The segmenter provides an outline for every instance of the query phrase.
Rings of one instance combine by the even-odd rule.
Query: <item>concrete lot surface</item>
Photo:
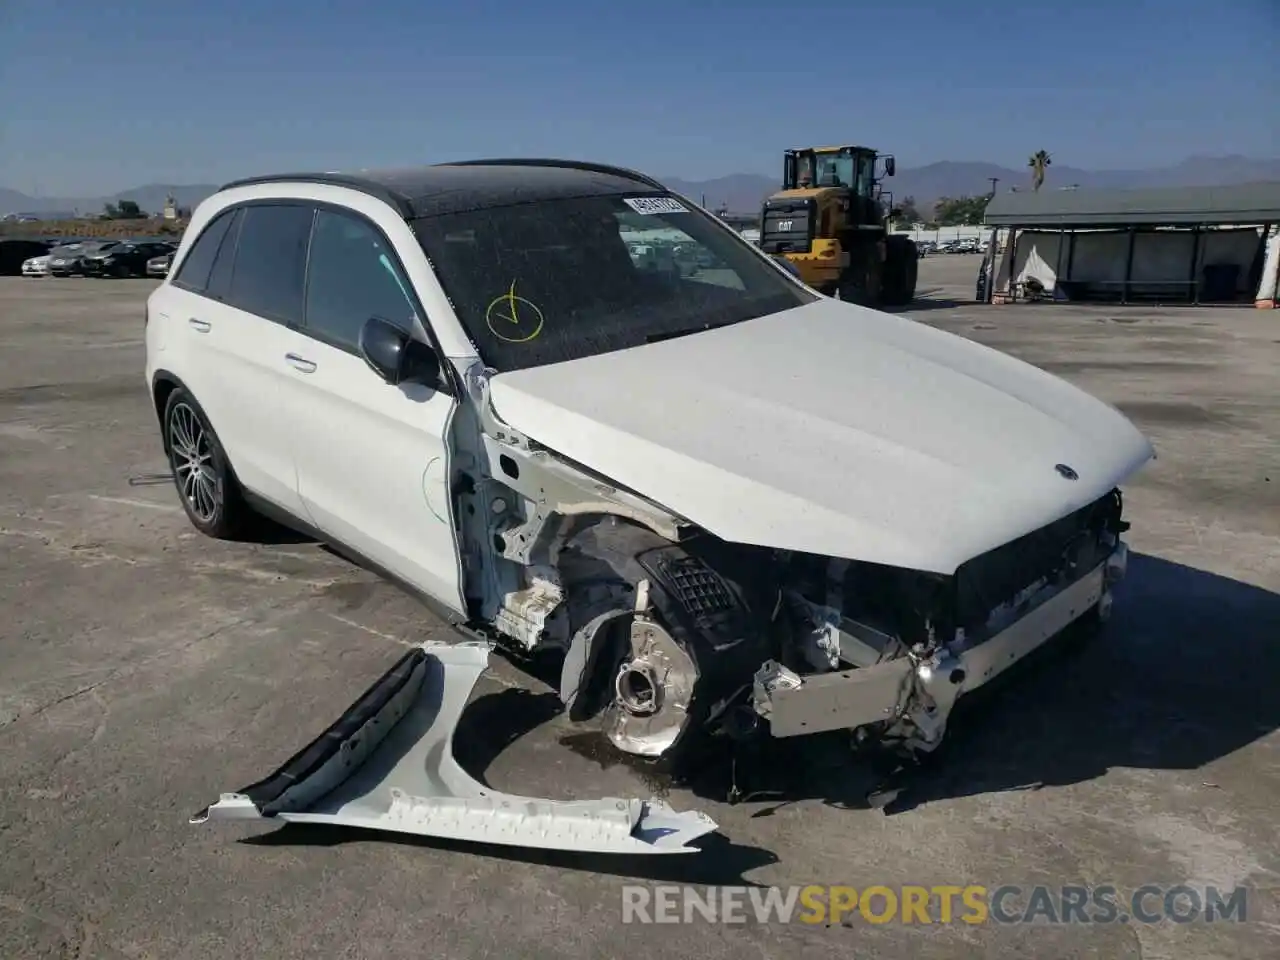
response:
[[[1135,561],[1104,636],[1034,667],[958,731],[950,759],[921,782],[909,809],[890,815],[849,806],[866,779],[817,761],[788,798],[732,805],[674,789],[671,802],[708,811],[725,837],[694,857],[611,859],[475,848],[361,833],[233,824],[187,825],[192,811],[273,769],[328,724],[405,650],[442,628],[406,594],[311,543],[232,544],[209,541],[190,530],[171,485],[130,485],[130,479],[163,470],[157,427],[143,384],[143,302],[152,282],[0,279],[0,610],[0,935],[0,957],[265,957],[612,957],[648,954],[710,958],[878,957],[1273,958],[1280,955],[1280,734],[1280,316],[1251,309],[988,307],[971,304],[975,257],[936,257],[923,261],[917,319],[1011,352],[1078,383],[1124,409],[1153,439],[1160,457],[1127,492]],[[713,884],[986,885],[1249,886],[1245,922],[1044,924],[872,924],[855,915],[848,925],[622,925],[622,885],[685,882]],[[465,764],[500,790],[558,798],[648,795],[652,788],[628,767],[595,760],[563,743],[570,729],[545,688],[497,657],[458,740]]]

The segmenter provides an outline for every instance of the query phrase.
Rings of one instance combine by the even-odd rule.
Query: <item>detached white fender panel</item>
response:
[[[476,682],[488,665],[489,645],[469,642],[456,644],[427,643],[412,649],[319,737],[264,780],[222,798],[191,818],[192,823],[220,820],[271,819],[284,822],[319,823],[384,830],[483,843],[595,853],[693,853],[689,842],[717,829],[715,822],[700,812],[676,812],[661,801],[611,798],[586,801],[551,801],[496,792],[471,778],[453,758],[452,737]]]

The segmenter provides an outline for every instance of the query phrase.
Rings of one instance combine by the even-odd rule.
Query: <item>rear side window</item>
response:
[[[244,208],[238,208],[221,244],[217,257],[210,273],[206,290],[207,295],[219,300],[226,300],[230,289],[240,228],[243,218]]]
[[[175,285],[191,291],[201,293],[205,291],[213,264],[236,211],[225,211],[215,218],[204,230],[195,242],[171,281]]]
[[[298,324],[302,322],[306,257],[314,209],[308,205],[286,204],[249,205],[243,209],[228,301],[237,308],[283,323]]]

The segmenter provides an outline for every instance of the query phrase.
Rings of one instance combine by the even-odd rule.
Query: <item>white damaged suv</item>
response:
[[[1154,455],[1150,443],[1114,408],[1032,365],[914,321],[820,296],[718,219],[637,172],[574,161],[492,160],[383,172],[267,176],[226,185],[197,208],[166,280],[147,301],[147,380],[183,505],[197,529],[229,537],[260,513],[315,535],[410,588],[474,639],[562,656],[561,694],[572,720],[592,724],[622,752],[668,758],[716,733],[780,738],[840,729],[914,756],[940,743],[952,705],[1082,617],[1104,615],[1126,566],[1120,486]],[[269,778],[214,805],[225,816],[279,815],[487,838],[498,795],[422,769],[448,760],[449,709],[461,709],[479,667],[463,653],[423,648],[398,665],[323,736]],[[611,827],[632,844],[668,812],[640,804]],[[364,763],[386,735],[400,761]],[[404,720],[424,698],[435,703],[416,727]],[[445,807],[473,826],[442,826]],[[561,845],[620,850],[607,839]],[[707,828],[685,823],[670,845]]]

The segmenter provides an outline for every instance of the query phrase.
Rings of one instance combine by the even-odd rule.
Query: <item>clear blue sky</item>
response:
[[[736,172],[776,173],[784,147],[809,142],[862,142],[896,154],[903,167],[939,160],[985,160],[1021,167],[1031,150],[1046,148],[1060,165],[1100,168],[1149,166],[1195,154],[1280,155],[1280,0],[853,0],[782,3],[753,0],[647,0],[637,3],[572,0],[364,0],[247,0],[85,2],[81,0],[0,0],[0,186],[43,195],[95,195],[149,183],[197,183],[286,168],[331,169],[433,162],[479,155],[557,155],[620,162],[658,175],[700,179]]]

